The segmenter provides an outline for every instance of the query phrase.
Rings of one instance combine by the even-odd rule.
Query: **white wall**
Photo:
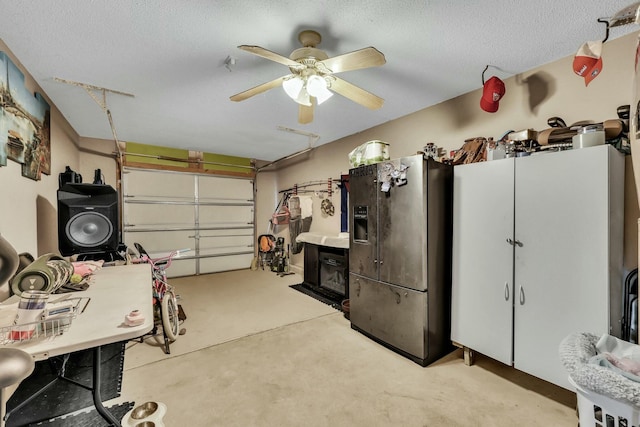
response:
[[[505,131],[532,128],[539,131],[549,127],[546,122],[549,117],[560,116],[569,124],[584,120],[600,121],[617,118],[617,106],[631,103],[632,77],[637,33],[606,42],[603,51],[603,72],[586,88],[583,80],[572,72],[573,55],[507,79],[497,70],[490,68],[484,76],[488,79],[493,73],[505,81],[506,93],[496,113],[485,113],[479,106],[482,70],[478,70],[478,90],[320,147],[304,159],[297,159],[278,171],[278,188],[286,188],[296,183],[349,173],[348,152],[366,141],[378,139],[390,143],[390,153],[392,158],[415,154],[430,142],[449,151],[460,148],[465,139],[478,136],[499,138]],[[628,270],[637,266],[637,231],[638,205],[632,172],[631,161],[627,159],[627,184],[625,202],[625,265]],[[315,204],[311,231],[336,235],[340,230],[339,218],[325,218],[319,214],[319,203]],[[296,265],[302,265],[302,256],[292,258]],[[510,64],[494,64],[507,70]],[[330,108],[329,102],[318,108]],[[429,87],[415,89],[429,91]],[[362,108],[354,103],[353,108]]]
[[[0,49],[6,53],[25,75],[25,85],[32,93],[37,91],[44,95],[51,108],[51,176],[43,175],[39,182],[21,176],[21,165],[8,159],[6,167],[0,167],[0,234],[13,245],[18,252],[30,252],[34,257],[51,252],[58,253],[57,228],[57,203],[58,175],[68,164],[73,170],[78,170],[79,154],[77,147],[78,136],[54,105],[36,84],[22,65],[1,40]]]

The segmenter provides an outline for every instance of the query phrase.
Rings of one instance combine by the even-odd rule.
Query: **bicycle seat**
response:
[[[136,242],[134,245],[136,249],[140,255],[142,258],[142,256],[146,256],[150,258],[149,254],[146,251],[142,246],[142,245]]]
[[[160,260],[162,261],[158,261],[154,263],[156,267],[159,267],[164,266],[168,264],[168,260]]]

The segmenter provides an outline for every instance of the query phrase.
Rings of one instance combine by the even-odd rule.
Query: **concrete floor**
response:
[[[490,426],[576,426],[575,394],[480,355],[473,366],[464,365],[461,350],[456,350],[430,366],[423,368],[354,331],[343,314],[287,286],[303,281],[299,275],[281,277],[267,271],[243,270],[171,280],[182,299],[181,303],[187,315],[184,325],[188,332],[171,345],[171,354],[166,356],[154,339],[141,343],[130,343],[125,354],[125,368],[121,397],[106,403],[158,401],[168,406],[164,421],[166,426]]]

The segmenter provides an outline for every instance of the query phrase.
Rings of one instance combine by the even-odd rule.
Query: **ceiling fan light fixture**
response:
[[[295,100],[297,103],[303,105],[308,106],[312,106],[311,100],[309,95],[307,91],[303,88],[300,92],[298,96]]]
[[[325,80],[321,77],[316,75],[312,75],[308,77],[306,85],[307,91],[311,96],[317,96],[321,93],[327,88],[327,84]]]
[[[333,93],[326,89],[322,92],[322,93],[315,97],[318,105],[322,104],[323,103],[327,100],[333,96]]]
[[[318,105],[321,104],[334,95],[332,92],[328,90],[328,83],[324,78],[317,75],[313,75],[308,77],[306,84],[306,89],[309,95],[315,97]]]
[[[313,96],[308,92],[307,88],[308,84],[306,78],[298,76],[294,76],[290,78],[283,81],[282,84],[283,88],[289,97],[299,104],[307,106],[312,106],[310,95]],[[323,100],[327,100],[326,96]]]
[[[296,100],[300,94],[301,90],[303,89],[304,83],[302,79],[298,76],[294,76],[288,79],[287,79],[282,82],[282,86],[287,95],[294,100]]]

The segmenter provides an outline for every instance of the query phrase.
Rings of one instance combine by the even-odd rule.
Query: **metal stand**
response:
[[[121,427],[120,421],[115,418],[102,404],[101,393],[100,389],[101,383],[101,347],[95,347],[93,350],[93,400],[95,408],[100,415],[113,426],[117,427]]]
[[[144,343],[146,337],[154,337],[158,335],[158,322],[162,323],[158,319],[154,319],[154,326],[152,330],[148,333],[138,338],[140,343]],[[164,349],[164,353],[168,355],[171,354],[170,349],[170,344],[171,342],[166,335],[163,329],[163,335],[164,343],[163,345]],[[160,309],[158,306],[158,310]],[[155,311],[155,306],[154,309]]]

